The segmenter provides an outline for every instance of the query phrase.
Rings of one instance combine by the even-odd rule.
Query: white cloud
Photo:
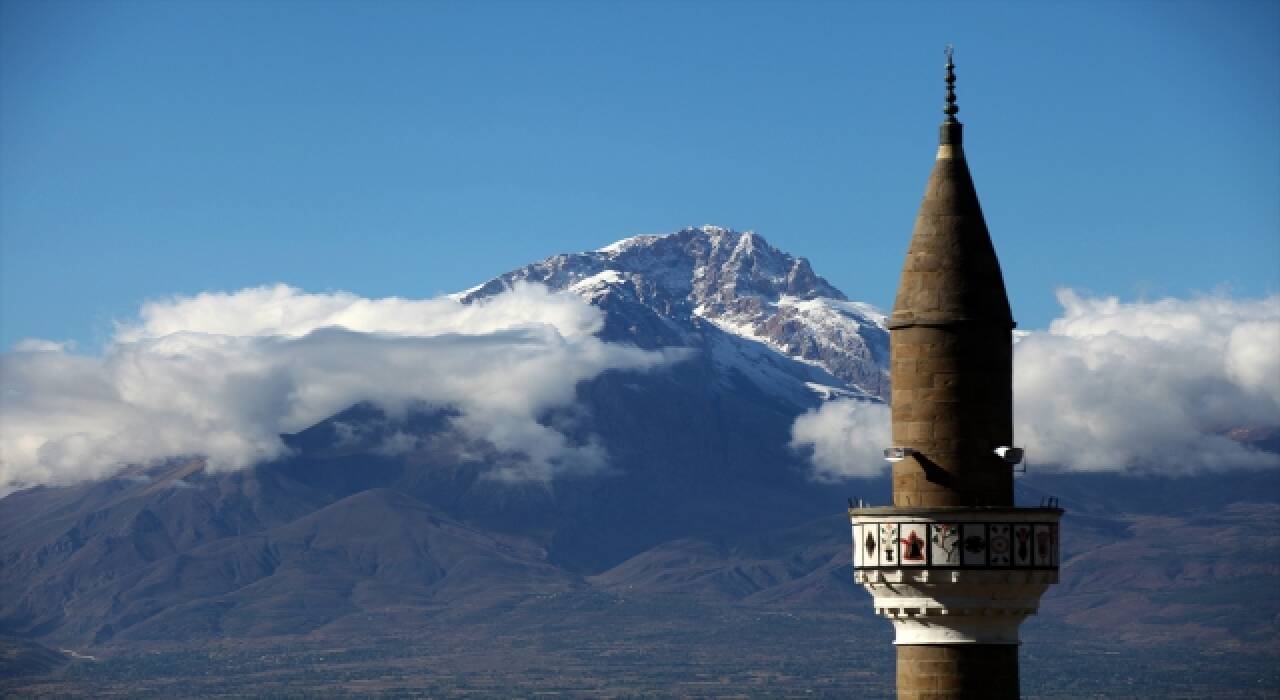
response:
[[[25,338],[18,341],[14,346],[14,350],[18,352],[59,352],[72,350],[74,345],[71,341],[57,342],[43,339],[33,338]]]
[[[1231,429],[1280,426],[1280,295],[1248,301],[1221,296],[1126,303],[1114,298],[1086,298],[1068,289],[1057,294],[1064,311],[1048,330],[1020,333],[1015,352],[1015,434],[1033,464],[1085,471],[1110,470],[1178,474],[1220,469],[1280,466],[1280,456],[1247,447],[1224,436]],[[888,409],[838,400],[800,417],[793,426],[793,445],[812,447],[815,476],[822,479],[879,474],[886,465],[872,452],[889,443]]]
[[[891,432],[890,411],[888,405],[841,398],[827,403],[798,417],[793,425],[791,447],[810,449],[815,478],[826,481],[849,477],[865,477],[874,476],[884,471],[883,448],[890,445]]]
[[[572,405],[576,383],[611,368],[647,370],[678,357],[600,341],[594,334],[604,322],[601,312],[574,295],[527,284],[470,306],[448,299],[365,299],[346,293],[310,294],[282,285],[147,303],[137,322],[120,325],[103,357],[77,355],[54,343],[29,341],[0,359],[0,493],[32,484],[60,484],[109,475],[121,466],[182,455],[203,455],[210,469],[234,469],[285,454],[279,434],[301,430],[359,401],[370,401],[395,415],[420,402],[452,406],[459,414],[453,423],[470,437],[528,457],[496,474],[499,478],[547,480],[561,474],[591,472],[604,467],[605,454],[598,444],[572,444],[563,433],[536,421],[548,409]]]
[[[1113,298],[1085,298],[1067,289],[1057,294],[1064,311],[1046,332],[1033,332],[1020,341],[1015,352],[1015,433],[1034,463],[1058,465],[1073,470],[1133,470],[1176,474],[1216,469],[1280,466],[1280,456],[1251,449],[1222,436],[1229,429],[1280,426],[1280,295],[1248,301],[1219,296],[1126,303]]]

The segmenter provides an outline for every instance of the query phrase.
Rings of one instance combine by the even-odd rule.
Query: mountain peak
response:
[[[883,327],[883,314],[869,305],[853,302],[816,272],[807,259],[779,250],[757,233],[704,224],[665,234],[647,234],[628,237],[593,251],[556,255],[512,271],[457,296],[465,302],[497,294],[523,280],[577,293],[606,311],[605,336],[646,347],[706,345],[705,326],[710,325],[733,336],[766,345],[787,358],[802,361],[828,374],[822,394],[847,390],[887,398],[887,334]]]
[[[600,253],[615,254],[633,248],[651,245],[657,241],[682,234],[689,235],[701,234],[710,237],[720,237],[727,234],[735,236],[748,235],[755,235],[750,231],[739,233],[731,229],[713,225],[707,224],[701,226],[687,227],[675,233],[645,234],[636,235],[616,241],[595,251]]]

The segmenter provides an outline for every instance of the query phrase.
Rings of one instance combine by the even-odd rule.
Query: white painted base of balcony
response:
[[[1050,585],[1058,581],[1057,571],[941,571],[899,570],[856,571],[854,579],[872,594],[876,611],[893,622],[896,632],[895,644],[906,645],[935,644],[1019,644],[1019,626],[1029,616],[1037,612],[1040,598]]]
[[[1020,644],[1019,628],[1026,615],[972,616],[960,616],[908,615],[891,618],[895,629],[894,645],[965,644]]]

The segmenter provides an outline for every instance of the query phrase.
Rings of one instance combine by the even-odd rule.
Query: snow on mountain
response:
[[[522,279],[577,293],[606,311],[605,337],[649,347],[677,345],[704,349],[719,367],[733,369],[774,395],[803,393],[810,397],[864,396],[888,398],[888,340],[884,314],[868,304],[852,301],[814,272],[808,260],[778,250],[754,232],[739,232],[715,226],[701,226],[663,235],[635,235],[594,251],[557,255],[510,272],[456,296],[465,301],[491,296]]]

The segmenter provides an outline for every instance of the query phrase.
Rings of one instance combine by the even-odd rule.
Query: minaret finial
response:
[[[959,108],[956,104],[954,63],[953,58],[954,48],[952,44],[947,44],[944,51],[947,59],[946,66],[946,96],[943,111],[946,116],[940,128],[940,144],[959,147],[962,142],[963,134],[963,126],[956,118]],[[958,152],[958,149],[951,149],[946,152],[953,155]]]
[[[943,110],[947,116],[946,123],[957,123],[955,116],[960,109],[956,104],[955,85],[956,77],[954,71],[954,64],[953,60],[954,46],[948,43],[945,48],[945,54],[947,58],[945,79],[947,84],[946,105]]]

